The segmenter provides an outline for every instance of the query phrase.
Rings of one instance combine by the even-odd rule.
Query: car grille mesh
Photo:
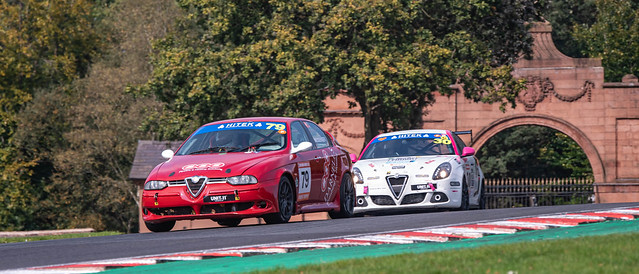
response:
[[[152,213],[156,215],[164,216],[185,215],[194,215],[195,211],[190,207],[171,207],[167,208],[148,208],[148,210]]]
[[[391,191],[397,200],[400,197],[403,190],[408,179],[408,176],[404,175],[400,175],[398,176],[390,176],[386,177],[386,180],[388,184]]]
[[[372,202],[377,205],[396,205],[395,202],[392,198],[392,197],[384,195],[372,195],[371,198]]]
[[[402,205],[413,204],[421,203],[425,198],[426,197],[426,193],[420,193],[416,194],[409,194],[404,196],[401,203]]]

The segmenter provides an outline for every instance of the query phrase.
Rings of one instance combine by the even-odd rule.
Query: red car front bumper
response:
[[[278,181],[260,183],[253,185],[234,186],[227,184],[208,184],[196,198],[192,196],[185,185],[177,186],[171,186],[161,190],[144,190],[142,197],[143,218],[145,222],[156,223],[174,220],[217,219],[257,217],[265,214],[276,212]]]

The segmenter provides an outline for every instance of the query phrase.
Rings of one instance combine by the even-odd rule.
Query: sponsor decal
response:
[[[403,169],[406,167],[403,165],[399,166],[392,166],[392,169]]]
[[[272,130],[276,131],[281,134],[286,134],[286,124],[279,122],[234,122],[232,123],[228,123],[212,125],[202,127],[195,132],[194,135],[211,132],[218,131],[226,130],[243,129],[261,129]]]
[[[221,171],[223,166],[226,164],[222,163],[201,163],[199,164],[192,164],[186,165],[182,167],[180,173],[182,172],[199,171],[215,170],[219,170]]]
[[[386,163],[389,164],[396,164],[405,163],[416,162],[414,161],[418,158],[414,157],[394,157],[396,158],[392,158],[388,159]]]
[[[412,185],[411,187],[411,190],[428,190],[429,188],[430,187],[426,184],[420,184],[416,185]]]
[[[239,200],[239,197],[234,194],[230,194],[226,195],[222,195],[206,196],[203,198],[203,202],[222,202],[235,200]]]
[[[325,158],[324,165],[324,174],[322,179],[321,188],[323,194],[324,192],[324,201],[329,202],[335,189],[335,185],[337,180],[337,174],[338,170],[337,161],[337,155],[329,156],[326,150],[322,150],[324,160]],[[331,154],[335,152],[331,150]]]
[[[428,164],[430,164],[436,161],[434,160],[430,160],[423,163]]]
[[[430,135],[426,133],[412,133],[408,134],[398,134],[389,136],[381,137],[376,139],[371,143],[375,143],[384,141],[402,139],[421,138],[432,138],[432,135]]]

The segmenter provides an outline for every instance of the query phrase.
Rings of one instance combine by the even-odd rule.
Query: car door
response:
[[[295,175],[297,194],[297,203],[300,207],[313,202],[317,199],[313,197],[312,193],[317,192],[322,178],[322,163],[317,160],[319,153],[314,147],[310,150],[297,153]],[[301,121],[295,121],[291,123],[291,142],[293,147],[297,147],[302,142],[313,142],[313,141]]]
[[[464,171],[467,181],[469,189],[469,197],[473,198],[474,197],[479,194],[479,184],[478,177],[479,175],[478,170],[478,166],[474,155],[470,155],[461,158]],[[466,147],[465,143],[456,134],[452,133],[456,148],[461,157],[464,147]]]
[[[313,201],[325,203],[332,201],[337,193],[336,188],[338,185],[338,168],[339,170],[338,156],[333,148],[333,145],[330,139],[320,127],[311,122],[305,121],[304,123],[315,145],[316,157],[313,163],[320,167],[319,181],[317,181],[319,188],[314,188],[319,191],[311,193]]]

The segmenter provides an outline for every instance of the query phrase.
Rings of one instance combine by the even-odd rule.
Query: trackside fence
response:
[[[521,207],[542,206],[572,204],[594,203],[594,180],[590,178],[486,178],[485,181],[486,208],[500,208]]]

